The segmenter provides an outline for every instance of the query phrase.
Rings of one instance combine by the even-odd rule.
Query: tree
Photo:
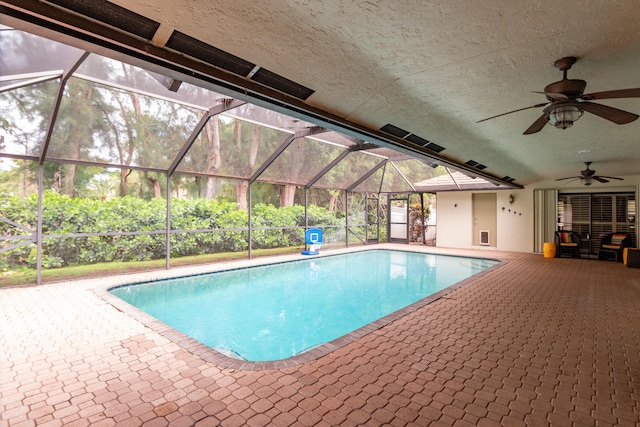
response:
[[[172,163],[189,136],[192,132],[201,110],[168,100],[142,94],[135,90],[124,90],[102,87],[108,104],[102,109],[109,124],[109,133],[104,139],[104,144],[121,167],[120,178],[120,196],[128,194],[128,180],[133,175],[129,167],[134,165],[159,169],[166,168]],[[148,73],[129,65],[121,64],[120,68],[112,69],[120,83],[134,88],[157,83]],[[150,194],[155,198],[163,197],[163,187],[166,183],[164,178],[166,174],[142,169],[141,174],[142,179],[138,184],[138,193],[143,194]]]
[[[336,203],[338,198],[341,193],[339,190],[328,190],[328,191],[330,195],[330,199],[328,203],[328,210],[333,213],[336,207]]]
[[[216,115],[209,119],[205,126],[205,133],[207,144],[207,175],[205,186],[205,198],[209,199],[213,199],[215,189],[216,179],[214,175],[217,173],[221,165],[220,150],[220,132],[218,116]]]
[[[93,145],[93,137],[95,133],[102,131],[105,125],[102,115],[98,114],[94,106],[103,102],[99,92],[95,91],[91,83],[78,79],[70,79],[65,88],[65,101],[61,105],[55,125],[55,136],[50,147],[54,153],[58,152],[64,159],[79,160],[85,160],[92,159],[89,150]],[[77,195],[76,188],[76,183],[78,168],[78,164],[69,163],[60,166],[58,170],[60,183],[60,192],[73,197]]]
[[[284,161],[279,163],[284,170],[280,174],[290,182],[290,184],[283,184],[278,186],[278,190],[280,201],[280,207],[293,206],[297,187],[296,183],[299,181],[300,172],[305,165],[305,150],[306,146],[304,138],[296,138],[281,155]]]
[[[93,106],[102,103],[101,95],[87,82],[79,79],[71,79],[66,84],[48,150],[47,156],[73,160],[99,160],[92,151],[94,135],[103,131],[105,123],[101,114],[97,114]],[[8,110],[15,120],[8,121],[13,128],[13,144],[24,146],[24,154],[40,156],[57,92],[57,86],[51,83],[33,85],[5,93],[3,101],[12,107]],[[77,194],[77,188],[88,183],[91,177],[78,173],[79,168],[77,164],[44,163],[44,186],[72,196]],[[37,163],[30,163],[31,174],[26,174],[33,183],[37,182]]]
[[[0,176],[0,193],[14,193],[18,190],[17,195],[24,197],[37,191],[37,180],[34,176],[34,172],[29,161],[23,160],[17,160],[9,161],[7,158],[7,163],[11,163],[12,167]],[[24,154],[28,156],[29,150],[29,146],[30,136],[24,132],[19,132],[15,127],[14,136],[15,142],[24,147]],[[7,121],[7,129],[12,130]],[[0,150],[5,148],[0,143]],[[1,188],[6,187],[6,189]]]
[[[244,168],[244,172],[245,176],[251,175],[251,173],[255,166],[260,140],[262,134],[260,126],[253,125],[248,160]],[[240,209],[247,210],[247,194],[249,182],[248,180],[236,180],[236,199]],[[241,149],[242,125],[240,121],[236,120],[235,123],[235,131],[234,133],[238,149]]]

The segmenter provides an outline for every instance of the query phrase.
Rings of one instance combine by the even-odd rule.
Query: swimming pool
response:
[[[296,355],[340,337],[499,263],[494,260],[376,249],[346,254],[311,258],[302,260],[118,287],[108,290],[114,295],[196,340],[229,356],[253,362],[280,360]]]

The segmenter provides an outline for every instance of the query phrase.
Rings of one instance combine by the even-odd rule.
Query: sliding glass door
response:
[[[632,237],[632,247],[636,247],[636,233],[635,226],[636,206],[635,193],[590,193],[558,194],[558,217],[557,230],[576,230],[583,242],[582,252],[589,254],[596,254],[600,247],[601,238],[608,233],[617,232],[629,232]]]

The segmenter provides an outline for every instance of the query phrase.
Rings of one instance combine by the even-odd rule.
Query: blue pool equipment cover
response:
[[[315,255],[319,254],[318,250],[319,250],[322,244],[323,238],[323,231],[320,229],[308,229],[305,233],[305,244],[307,245],[307,249],[301,252],[302,255]]]

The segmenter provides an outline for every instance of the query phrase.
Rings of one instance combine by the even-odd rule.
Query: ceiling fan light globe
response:
[[[554,123],[554,127],[558,129],[565,129],[569,128],[573,126],[573,121],[558,121]]]
[[[560,105],[552,110],[549,114],[549,123],[553,125],[555,128],[562,129],[566,129],[572,127],[574,122],[582,116],[583,112],[579,110],[576,106],[566,106]]]
[[[593,182],[593,178],[591,177],[584,177],[580,179],[580,182],[586,186],[590,186]]]

